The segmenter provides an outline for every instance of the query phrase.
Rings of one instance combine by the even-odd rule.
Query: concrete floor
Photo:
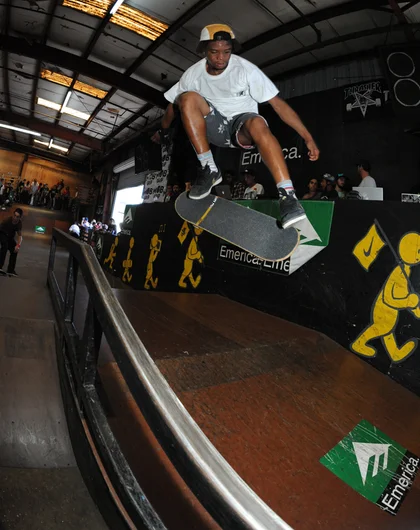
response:
[[[76,465],[68,433],[59,384],[55,350],[54,327],[54,314],[46,282],[50,240],[53,225],[65,229],[69,224],[64,213],[24,207],[23,232],[23,241],[16,268],[19,278],[0,277],[0,387],[2,391],[2,399],[0,403],[0,529],[5,530],[79,530],[83,529],[102,530],[107,527],[92,500]],[[56,267],[60,284],[64,282],[67,263],[66,253],[61,249],[56,250]],[[35,225],[47,226],[47,235],[41,235],[33,233]],[[1,219],[11,212],[1,212]]]

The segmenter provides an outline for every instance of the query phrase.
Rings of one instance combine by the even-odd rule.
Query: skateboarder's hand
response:
[[[16,245],[14,251],[16,253],[18,253],[20,248],[20,245]]]
[[[156,131],[151,138],[151,140],[155,143],[160,144],[161,142],[161,138],[160,131]]]
[[[308,154],[310,161],[315,161],[319,159],[320,152],[314,140],[310,140],[306,142],[306,143],[308,150]]]

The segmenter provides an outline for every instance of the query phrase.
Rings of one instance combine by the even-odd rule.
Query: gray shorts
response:
[[[207,101],[210,108],[210,113],[205,117],[208,142],[219,147],[228,147],[246,149],[253,149],[256,145],[242,145],[239,141],[238,134],[244,124],[249,118],[260,117],[267,123],[263,117],[256,113],[251,112],[239,114],[230,119],[224,116],[214,107]]]

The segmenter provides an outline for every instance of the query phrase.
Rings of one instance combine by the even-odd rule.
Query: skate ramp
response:
[[[391,515],[353,489],[319,462],[359,424],[367,421],[416,455],[420,455],[420,399],[323,335],[215,295],[140,292],[129,290],[114,290],[115,294],[151,356],[189,413],[231,466],[260,497],[295,530],[311,530],[315,528],[332,528],[336,530],[417,529],[420,518],[420,479],[418,475],[395,517]],[[102,351],[101,379],[117,414],[113,419],[115,432],[119,431],[120,442],[132,455],[132,467],[141,466],[132,449],[132,436],[140,427],[135,413],[128,417],[133,402],[116,363],[110,362],[113,353]],[[374,484],[373,463],[371,459],[368,470]],[[125,433],[131,424],[129,438]]]

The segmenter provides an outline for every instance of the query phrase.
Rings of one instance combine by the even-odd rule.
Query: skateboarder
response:
[[[298,116],[285,101],[278,96],[278,89],[259,68],[248,61],[232,53],[235,45],[235,35],[229,26],[222,24],[212,24],[205,27],[201,33],[198,52],[204,55],[203,59],[189,68],[172,88],[165,93],[165,98],[170,102],[163,116],[160,139],[164,141],[175,115],[174,104],[178,105],[186,133],[194,148],[201,165],[201,171],[188,196],[192,199],[200,199],[209,195],[213,186],[222,182],[222,175],[215,163],[209,145],[247,149],[257,147],[264,161],[274,178],[279,192],[281,209],[281,221],[284,229],[306,217],[303,209],[297,200],[281,147],[269,129],[266,120],[258,114],[258,103],[268,102],[280,118],[299,133],[306,143],[310,161],[316,161],[319,156],[319,150],[311,135]],[[153,139],[158,142],[158,134]]]
[[[19,252],[22,240],[22,220],[23,212],[21,208],[16,208],[13,215],[0,223],[0,273],[4,275],[6,273],[3,268],[7,252],[9,249],[10,255],[7,272],[11,276],[17,276],[15,269],[17,257],[17,253]],[[16,243],[15,236],[17,232],[18,240]]]

